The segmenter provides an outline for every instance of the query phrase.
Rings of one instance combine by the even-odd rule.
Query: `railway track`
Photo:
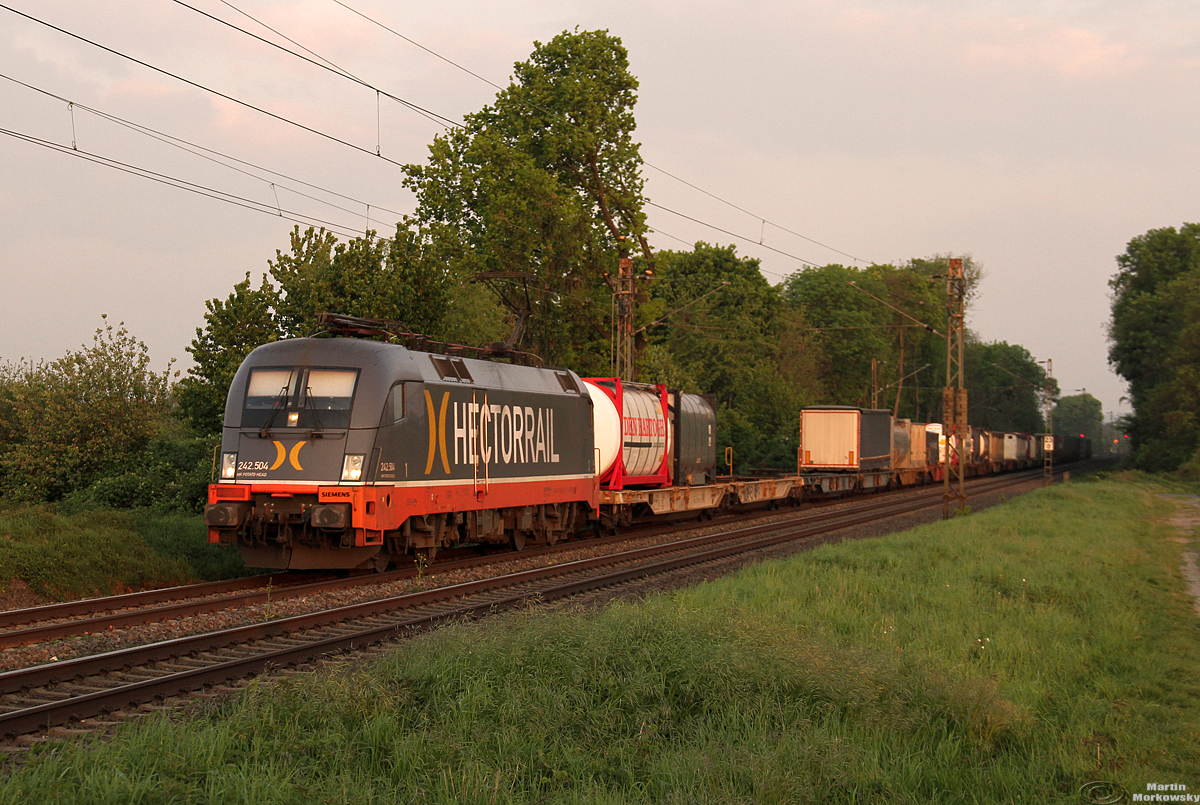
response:
[[[433,575],[514,559],[556,554],[581,548],[621,544],[632,538],[650,537],[693,529],[696,523],[689,521],[657,525],[602,538],[535,547],[519,553],[506,552],[441,561],[427,568],[407,567],[384,573],[341,577],[326,573],[296,574],[282,573],[69,602],[0,613],[0,650],[80,635],[96,633],[262,604],[266,604],[333,591],[367,587],[416,578],[426,573]],[[887,496],[940,495],[940,486],[913,491],[908,490]],[[825,514],[810,509],[797,516],[819,522]],[[881,504],[876,500],[858,504],[866,510]],[[737,515],[725,519],[735,520],[748,515]],[[996,479],[980,479],[977,484]]]
[[[23,735],[78,721],[85,730],[105,729],[107,722],[88,722],[100,715],[242,679],[272,669],[299,665],[429,629],[448,620],[474,618],[537,601],[549,601],[710,563],[791,541],[811,539],[836,530],[941,504],[940,486],[904,496],[862,501],[846,509],[813,511],[750,527],[724,526],[714,534],[644,547],[376,600],[22,669],[0,674],[0,735]],[[979,480],[971,487],[975,495],[1028,482],[1034,473]]]

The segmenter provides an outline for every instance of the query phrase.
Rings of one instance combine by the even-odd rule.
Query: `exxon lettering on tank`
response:
[[[429,424],[429,442],[425,474],[432,474],[439,464],[445,473],[452,472],[451,467],[474,466],[529,468],[536,465],[559,464],[561,459],[556,447],[555,407],[491,402],[489,396],[464,401],[452,400],[450,392],[442,392],[441,399],[436,401],[428,388],[425,392],[426,412]]]

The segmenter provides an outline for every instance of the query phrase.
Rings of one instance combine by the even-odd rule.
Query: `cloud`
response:
[[[1146,48],[1150,45],[1132,30],[1116,30],[1100,17],[1093,16],[1085,22],[1045,11],[1020,14],[998,14],[984,10],[964,12],[924,4],[920,6],[876,4],[866,7],[842,6],[823,2],[823,9],[843,32],[856,38],[866,35],[878,40],[885,49],[914,50],[942,54],[942,59],[987,70],[1000,68],[1006,71],[1047,73],[1070,79],[1106,78],[1138,71],[1147,63]]]
[[[967,61],[984,65],[993,65],[1020,70],[1039,69],[1070,78],[1110,77],[1134,72],[1144,66],[1147,60],[1131,44],[1112,41],[1099,32],[1063,24],[1052,20],[1027,17],[1011,17],[997,20],[980,21],[964,26],[967,39],[964,45]]]
[[[175,81],[168,82],[138,78],[111,81],[105,88],[106,95],[113,97],[121,97],[137,99],[159,99],[172,96],[180,96],[186,94],[187,88]]]

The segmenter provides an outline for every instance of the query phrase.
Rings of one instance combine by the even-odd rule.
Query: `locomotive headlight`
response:
[[[222,480],[232,480],[236,478],[237,453],[223,453],[221,460],[221,474],[220,476]]]
[[[361,480],[365,456],[360,454],[356,455],[346,454],[344,460],[341,481],[357,481]]]

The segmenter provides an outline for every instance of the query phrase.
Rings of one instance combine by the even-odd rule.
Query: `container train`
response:
[[[235,544],[249,566],[278,569],[382,569],[408,555],[432,559],[438,549],[459,545],[506,545],[513,548],[613,530],[650,517],[707,517],[734,504],[798,504],[806,498],[939,481],[946,451],[937,426],[893,419],[888,411],[826,406],[804,409],[797,472],[780,478],[717,476],[716,412],[711,398],[610,378],[583,378],[568,369],[523,365],[423,351],[388,342],[344,337],[313,337],[274,342],[255,349],[241,365],[228,391],[216,483],[210,485],[204,516],[211,543]],[[969,473],[984,474],[1040,463],[1040,438],[973,430]],[[1077,459],[1086,451],[1080,443],[1072,448]]]

